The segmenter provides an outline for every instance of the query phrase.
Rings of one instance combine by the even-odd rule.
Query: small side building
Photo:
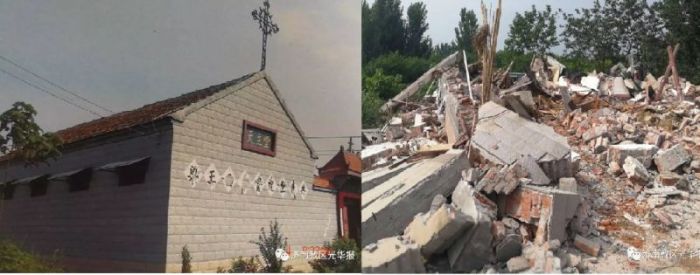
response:
[[[266,72],[256,72],[228,82],[85,123],[57,132],[63,142],[62,155],[46,165],[30,166],[8,156],[0,159],[0,236],[11,238],[30,250],[47,255],[58,253],[69,271],[114,272],[180,272],[181,250],[186,245],[191,253],[193,269],[197,271],[215,271],[217,267],[228,267],[232,257],[258,255],[258,248],[250,242],[257,240],[260,230],[276,219],[292,250],[299,251],[305,246],[318,246],[337,237],[335,195],[312,189],[315,153]]]
[[[349,238],[355,240],[359,246],[361,239],[361,161],[357,154],[347,151],[341,146],[339,152],[335,155],[322,167],[318,169],[318,175],[314,180],[313,189],[337,194],[336,195],[336,204],[338,235],[345,238]]]

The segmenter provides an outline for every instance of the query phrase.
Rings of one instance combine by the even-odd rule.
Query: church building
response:
[[[272,221],[277,220],[292,250],[297,251],[309,246],[318,246],[339,236],[336,194],[313,189],[316,154],[269,76],[261,71],[221,84],[78,125],[56,133],[63,142],[61,156],[44,164],[29,166],[9,155],[0,160],[0,236],[10,238],[29,250],[48,256],[56,253],[68,271],[119,272],[180,272],[181,252],[185,245],[191,254],[193,271],[216,271],[217,267],[229,267],[232,257],[259,255],[258,247],[250,242],[256,241],[263,227],[267,230]]]

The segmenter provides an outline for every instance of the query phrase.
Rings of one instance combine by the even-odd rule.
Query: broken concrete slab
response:
[[[363,192],[366,192],[402,172],[415,164],[416,163],[410,163],[404,162],[395,167],[383,167],[375,169],[368,171],[363,171],[362,176],[362,188]]]
[[[546,225],[544,229],[547,241],[556,239],[562,241],[567,240],[566,227],[575,215],[580,202],[580,198],[578,194],[552,188],[533,186],[522,186],[504,198],[505,202],[504,214],[529,224],[538,225],[541,221],[546,221]]]
[[[646,144],[618,144],[609,146],[608,151],[608,157],[607,159],[608,163],[615,162],[621,167],[624,163],[625,159],[629,156],[633,157],[640,161],[644,166],[646,168],[650,168],[654,154],[658,151],[658,147],[654,145]]]
[[[490,261],[492,237],[491,229],[492,225],[491,218],[483,211],[477,198],[478,193],[465,181],[460,181],[452,195],[453,204],[463,213],[467,216],[473,218],[474,224],[463,234],[459,237],[447,251],[448,256],[452,272],[466,272],[478,269]]]
[[[444,252],[466,229],[474,224],[472,217],[468,217],[462,212],[449,205],[444,204],[426,218],[418,216],[406,229],[404,237],[419,246],[423,255],[427,258],[434,254]]]
[[[362,224],[363,235],[362,242],[364,246],[385,237],[400,234],[412,220],[415,213],[425,212],[429,211],[432,200],[427,198],[433,198],[436,194],[448,195],[454,190],[461,177],[461,171],[469,167],[464,151],[454,149],[434,158],[425,160],[389,179],[385,182],[363,193]]]
[[[556,133],[551,127],[524,119],[517,114],[493,102],[487,102],[478,109],[478,121],[472,142],[473,147],[486,159],[497,164],[510,165],[516,163],[519,158],[528,155],[532,156],[551,180],[557,180],[561,177],[568,177],[572,175],[571,149],[568,144],[566,138]]]
[[[634,181],[639,182],[645,183],[649,181],[650,176],[647,170],[641,162],[635,158],[631,156],[627,156],[624,163],[622,167],[626,174],[629,179]]]
[[[409,243],[403,240],[399,237],[391,237],[377,241],[375,245],[365,247],[362,252],[363,257],[362,264],[362,273],[425,273],[425,268],[423,264],[423,260],[418,247],[416,244]]]
[[[491,247],[492,240],[491,229],[491,219],[485,215],[478,214],[476,224],[469,229],[458,239],[454,243],[447,252],[452,272],[470,272],[481,268],[490,261],[492,248]]]
[[[612,81],[612,86],[610,89],[610,96],[622,100],[626,100],[631,98],[630,94],[628,89],[625,84],[624,79],[621,77],[615,77]]]
[[[538,185],[548,185],[551,181],[544,172],[533,157],[529,155],[520,158],[517,163],[526,170],[528,174],[528,178],[533,179],[531,184]]]
[[[657,155],[654,159],[654,162],[660,172],[670,172],[676,169],[691,160],[691,156],[682,144],[678,144],[668,149],[659,151]]]

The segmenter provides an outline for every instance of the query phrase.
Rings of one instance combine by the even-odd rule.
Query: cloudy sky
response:
[[[117,112],[136,108],[143,105],[230,80],[259,69],[261,36],[257,23],[252,20],[250,12],[262,4],[262,0],[216,0],[198,1],[176,0],[125,1],[93,0],[68,0],[58,1],[26,0],[22,1],[0,0],[0,56],[7,58],[56,83],[100,105]],[[360,1],[296,0],[271,0],[271,10],[281,30],[269,40],[267,71],[276,83],[290,108],[308,136],[356,136],[360,130]],[[39,111],[38,122],[46,130],[54,131],[97,118],[95,115],[65,103],[0,72],[0,111],[7,110],[16,100],[31,103]],[[99,110],[34,78],[4,60],[0,60],[0,68],[44,87],[74,102]],[[347,139],[327,140],[316,139],[312,141],[324,162],[340,144],[347,144]]]
[[[402,0],[405,15],[407,7],[412,3],[417,2],[421,2],[425,3],[428,13],[428,18],[429,28],[427,33],[432,39],[434,44],[453,41],[455,37],[454,29],[457,25],[459,21],[459,12],[461,8],[466,8],[472,10],[477,14],[477,18],[481,21],[480,1],[476,0]],[[499,49],[503,47],[503,43],[508,33],[510,24],[518,11],[522,13],[530,9],[534,4],[539,10],[548,5],[552,6],[553,11],[561,8],[564,12],[571,13],[577,8],[590,8],[593,4],[593,0],[570,0],[566,1],[540,0],[502,0],[502,14],[499,32]],[[498,1],[490,0],[483,0],[484,4],[490,9],[495,9],[497,5]],[[371,0],[367,2],[372,4],[375,0]],[[564,50],[560,46],[559,51]]]

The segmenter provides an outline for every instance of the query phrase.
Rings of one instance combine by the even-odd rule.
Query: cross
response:
[[[252,16],[254,20],[258,21],[259,27],[263,34],[262,39],[262,46],[261,71],[265,69],[266,58],[267,36],[276,33],[279,31],[278,25],[272,22],[272,16],[269,11],[270,5],[268,0],[265,0],[263,4],[264,8],[259,6],[258,10],[252,10]]]

